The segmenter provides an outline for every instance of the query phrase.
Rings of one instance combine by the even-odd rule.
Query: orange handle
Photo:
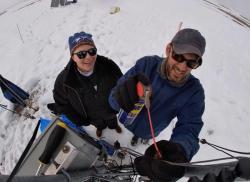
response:
[[[144,97],[144,87],[142,83],[140,82],[138,82],[136,86],[137,88],[137,95],[140,97]]]

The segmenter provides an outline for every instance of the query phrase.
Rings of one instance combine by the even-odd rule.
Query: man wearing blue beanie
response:
[[[96,133],[97,137],[101,137],[103,129],[107,128],[114,129],[119,133],[123,132],[118,124],[116,114],[118,113],[110,107],[108,101],[108,97],[112,88],[115,86],[117,81],[122,75],[120,68],[111,60],[103,56],[97,54],[97,49],[90,33],[80,32],[69,37],[70,60],[66,67],[58,76],[55,82],[53,93],[55,104],[54,111],[58,114],[64,114],[72,120],[76,125],[84,125],[86,126],[92,124],[97,128]]]

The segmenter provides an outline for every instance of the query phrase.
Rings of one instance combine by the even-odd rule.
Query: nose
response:
[[[87,51],[86,57],[84,58],[88,59],[92,57],[92,55],[91,57]]]
[[[184,61],[180,63],[177,63],[177,66],[180,71],[185,71],[189,68],[188,67],[186,63],[186,61]]]

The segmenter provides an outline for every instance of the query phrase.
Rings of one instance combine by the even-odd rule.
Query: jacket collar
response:
[[[78,85],[80,85],[78,80],[80,79],[77,79],[78,77],[76,65],[72,59],[70,59],[70,60],[65,68],[64,81],[63,80],[64,84],[65,84],[73,88],[78,88]]]

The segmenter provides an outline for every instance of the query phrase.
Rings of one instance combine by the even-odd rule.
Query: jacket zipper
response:
[[[71,87],[66,84],[63,84],[70,89],[72,89],[75,93],[77,96],[82,108],[83,113],[86,117],[87,119],[87,114],[84,108],[84,106],[78,93],[75,89]]]

